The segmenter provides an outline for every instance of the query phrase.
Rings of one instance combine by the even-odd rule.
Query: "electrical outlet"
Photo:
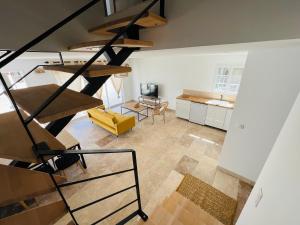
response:
[[[261,201],[263,197],[263,191],[261,187],[256,197],[255,203],[255,207],[257,208]]]

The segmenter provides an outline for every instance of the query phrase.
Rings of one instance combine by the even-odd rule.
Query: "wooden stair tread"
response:
[[[9,113],[0,114],[0,158],[10,159],[28,162],[35,163],[40,162],[37,158],[32,149],[33,144],[32,143],[16,112],[7,112]],[[32,133],[34,138],[37,143],[46,142],[51,149],[56,150],[65,150],[65,147],[53,136],[46,130],[39,126],[36,122],[32,121],[29,125],[29,129]]]
[[[177,219],[184,224],[193,224],[193,221],[198,221],[200,222],[196,224],[203,225],[223,225],[222,223],[195,204],[194,203],[177,192],[173,192],[172,195],[163,202],[163,206],[169,213],[176,214]]]
[[[129,67],[116,66],[106,65],[91,65],[88,69],[83,75],[83,76],[90,77],[97,77],[110,75],[114,74],[125,73],[131,72],[131,68]],[[58,71],[62,72],[71,73],[73,74],[79,70],[82,66],[83,65],[65,65],[63,66],[44,66],[44,69],[47,70]]]
[[[71,89],[66,89],[66,90],[42,111],[36,118],[40,123],[45,123],[57,120],[77,113],[97,106],[102,105],[102,101],[84,94],[70,90]],[[12,94],[18,105],[31,115],[35,110],[49,97],[60,87],[54,84],[49,84],[51,85],[46,85],[15,90],[11,91]]]
[[[119,47],[138,48],[144,48],[153,47],[153,45],[154,45],[152,41],[148,41],[129,39],[125,38],[123,39],[119,39],[112,44],[113,47]],[[96,41],[86,42],[70,46],[69,49],[69,50],[82,51],[99,51],[101,47],[102,47],[107,44],[110,40],[98,40]]]
[[[1,183],[2,181],[0,196],[0,205],[2,206],[35,197],[35,196],[47,193],[56,189],[50,177],[47,173],[9,166],[1,165],[0,164]],[[55,175],[55,179],[57,183],[62,183],[66,181],[66,178],[61,176]]]
[[[67,211],[63,202],[64,201],[59,201],[47,205],[38,207],[16,214],[12,216],[7,217],[0,220],[0,224],[3,225],[49,225],[55,223],[57,220],[67,213]]]
[[[104,35],[109,35],[114,34],[114,30],[127,26],[132,20],[136,16],[132,16],[128,17],[117,20],[103,24],[88,31],[95,34]],[[154,13],[150,12],[147,13],[147,14],[138,20],[135,24],[145,28],[160,26],[167,24],[167,19],[164,18],[159,16]]]

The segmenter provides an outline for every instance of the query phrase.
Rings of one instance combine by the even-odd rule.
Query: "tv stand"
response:
[[[158,98],[150,96],[140,96],[139,99],[139,103],[142,105],[146,106],[150,108],[156,108],[160,107],[161,103],[161,98]]]

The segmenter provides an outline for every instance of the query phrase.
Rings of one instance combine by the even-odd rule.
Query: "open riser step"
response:
[[[89,30],[89,32],[100,35],[111,35],[116,33],[115,31],[121,28],[126,26],[133,20],[135,16],[131,16],[124,18],[110,22],[104,24]],[[143,17],[138,20],[135,24],[140,26],[144,28],[148,28],[166,25],[168,20],[151,12],[147,12]]]
[[[16,160],[32,163],[40,162],[37,158],[32,149],[33,145],[16,112],[7,112],[9,113],[0,114],[0,158]],[[37,143],[46,142],[51,150],[65,150],[64,144],[62,144],[53,136],[46,130],[39,126],[36,122],[32,121],[29,125],[29,129],[32,133],[34,138]],[[24,118],[26,117],[25,113],[22,113]]]
[[[47,205],[34,208],[5,218],[0,220],[0,224],[3,225],[48,225],[53,224],[63,216],[67,213],[67,211],[63,202],[64,201],[58,201]]]
[[[88,109],[102,105],[102,101],[99,99],[97,99],[74,91],[67,89],[60,95],[51,103],[35,118],[41,123],[45,123],[57,120],[77,113]],[[12,95],[19,106],[29,114],[33,114],[37,108],[53,94],[60,86],[53,84],[49,84],[51,85],[46,85],[15,90],[12,91]]]
[[[104,65],[92,65],[81,75],[88,77],[98,77],[110,75],[115,74],[126,73],[131,72],[131,68],[129,67],[116,66]],[[81,65],[64,65],[62,66],[44,66],[44,68],[45,70],[56,71],[74,74],[75,73],[83,66]]]
[[[112,44],[112,47],[118,47],[137,48],[149,48],[154,46],[154,45],[152,41],[147,41],[130,39],[124,38],[126,39],[119,39]],[[111,40],[98,40],[96,41],[86,42],[70,46],[69,49],[69,50],[74,51],[98,51],[110,41]]]
[[[43,194],[48,193],[55,190],[55,187],[50,177],[47,173],[14,167],[10,166],[0,165],[1,183],[0,202],[0,206],[3,206],[25,200]],[[58,184],[65,182],[66,178],[61,176],[55,175],[55,179]]]

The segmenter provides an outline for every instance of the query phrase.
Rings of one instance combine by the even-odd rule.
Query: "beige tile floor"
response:
[[[66,129],[80,141],[83,149],[123,148],[136,150],[137,154],[142,203],[145,212],[150,214],[158,203],[174,192],[187,172],[213,186],[233,198],[239,200],[238,216],[251,190],[242,183],[236,178],[217,170],[218,160],[226,133],[219,130],[194,124],[176,117],[174,111],[167,111],[166,124],[163,123],[162,118],[157,118],[154,126],[150,118],[143,120],[131,131],[118,137],[113,136],[101,128],[93,124],[85,117],[72,121]],[[133,173],[120,175],[65,188],[64,192],[70,205],[74,208],[131,185],[134,184]],[[131,154],[122,154],[120,155],[92,155],[86,156],[88,168],[84,174],[76,165],[65,171],[69,180],[74,180],[131,168]],[[131,190],[80,211],[74,214],[80,224],[89,224],[130,201],[135,199],[135,191]],[[123,210],[112,218],[100,224],[114,224],[126,215],[133,211],[138,205],[134,204],[127,209]],[[67,215],[59,223],[64,224],[69,219]],[[40,199],[41,202],[48,200],[49,196]],[[130,224],[136,224],[136,218]]]

